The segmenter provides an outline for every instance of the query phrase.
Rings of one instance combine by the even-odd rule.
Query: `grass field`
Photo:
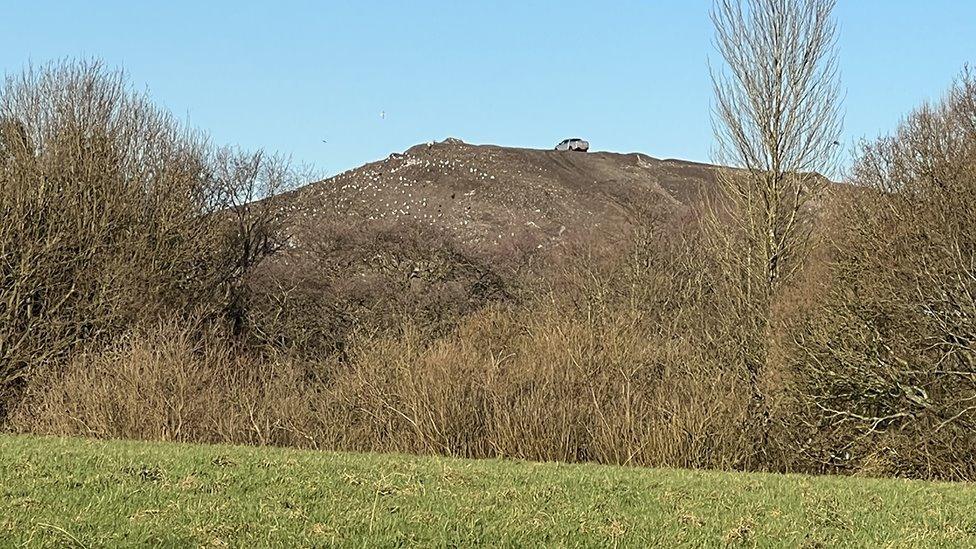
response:
[[[412,545],[455,546],[778,546],[801,547],[870,546],[976,546],[976,486],[887,480],[699,472],[365,454],[342,454],[274,449],[2,436],[0,440],[0,542],[1,546],[76,547],[125,546],[339,546],[374,547]]]

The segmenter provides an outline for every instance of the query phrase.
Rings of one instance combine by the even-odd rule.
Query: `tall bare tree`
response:
[[[726,344],[734,341],[727,360],[743,365],[748,375],[755,404],[751,420],[769,417],[760,383],[770,365],[770,351],[775,342],[774,301],[779,289],[795,272],[810,244],[810,202],[822,191],[836,159],[841,124],[836,25],[832,15],[836,0],[716,0],[711,15],[715,29],[715,45],[724,63],[711,69],[714,92],[713,123],[716,139],[716,162],[730,167],[720,175],[722,199],[715,202],[706,225],[719,274],[718,309],[725,322],[716,335]]]
[[[735,214],[731,221],[748,238],[749,254],[759,261],[756,282],[773,290],[795,267],[794,260],[803,249],[808,227],[803,222],[805,203],[819,193],[834,165],[841,126],[839,82],[836,49],[836,26],[832,14],[836,0],[717,0],[712,11],[716,46],[724,61],[724,67],[711,70],[715,98],[713,122],[717,141],[716,159],[725,165],[744,169],[721,177],[729,209]]]

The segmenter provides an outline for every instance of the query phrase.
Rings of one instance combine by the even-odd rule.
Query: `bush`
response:
[[[317,219],[313,230],[294,228],[289,231],[303,244],[297,249],[287,248],[263,266],[251,286],[256,298],[251,311],[253,328],[279,349],[317,359],[327,356],[344,356],[353,334],[388,334],[398,332],[406,322],[432,340],[451,332],[465,316],[492,303],[512,301],[513,282],[502,277],[495,267],[466,253],[455,241],[436,228],[405,222],[391,223],[338,216]]]
[[[122,73],[109,71],[94,62],[54,64],[7,78],[0,90],[0,217],[5,220],[0,226],[0,395],[12,399],[31,372],[63,363],[76,348],[107,343],[138,323],[165,314],[190,310],[215,317],[226,314],[239,315],[243,280],[272,246],[276,228],[268,205],[249,204],[281,184],[287,172],[280,163],[262,156],[212,148],[202,134],[191,131],[132,91]],[[5,403],[0,399],[0,419]]]
[[[797,335],[799,354],[793,358],[799,372],[798,391],[806,407],[807,455],[822,470],[855,470],[868,466],[876,473],[917,477],[976,478],[976,368],[976,209],[976,81],[967,73],[942,102],[917,110],[902,123],[895,135],[864,144],[854,171],[855,189],[843,193],[835,206],[841,220],[824,297]]]
[[[472,457],[494,457],[691,467],[740,468],[751,444],[739,429],[750,398],[745,379],[718,366],[700,363],[693,334],[677,338],[677,322],[694,322],[696,316],[682,307],[693,284],[665,265],[678,262],[655,246],[637,247],[623,265],[584,254],[566,264],[553,289],[523,304],[497,304],[464,316],[456,328],[437,338],[408,320],[399,329],[382,336],[352,336],[344,360],[325,358],[305,363],[283,356],[268,358],[232,349],[225,335],[175,322],[134,332],[110,350],[78,357],[64,374],[38,382],[11,419],[11,427],[22,431],[107,437],[289,445],[339,450],[433,453]]]
[[[181,319],[162,321],[134,330],[105,349],[77,354],[63,371],[49,371],[36,377],[7,423],[14,431],[108,438],[123,438],[186,442],[311,446],[304,421],[320,419],[309,407],[317,400],[314,387],[309,389],[302,370],[288,363],[265,359],[236,349],[231,336],[205,321]]]

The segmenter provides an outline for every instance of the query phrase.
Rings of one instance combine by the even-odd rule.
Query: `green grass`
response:
[[[457,546],[821,546],[976,546],[976,489],[973,485],[884,480],[681,471],[366,454],[340,454],[276,449],[0,436],[0,546],[31,546],[333,546],[375,547],[408,545]]]

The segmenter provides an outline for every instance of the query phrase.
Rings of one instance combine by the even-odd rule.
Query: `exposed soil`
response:
[[[285,195],[285,210],[293,228],[292,248],[300,249],[304,239],[313,238],[322,222],[339,218],[355,224],[378,227],[404,224],[429,226],[455,241],[466,254],[493,261],[552,250],[572,239],[582,237],[611,242],[642,215],[671,216],[687,215],[691,206],[700,200],[703,191],[714,186],[716,166],[673,160],[661,160],[640,153],[622,154],[603,152],[582,153],[466,144],[452,138],[444,142],[420,145]]]
[[[455,140],[417,146],[282,196],[281,207],[290,230],[283,252],[267,264],[262,283],[286,289],[289,302],[272,313],[277,322],[299,322],[283,317],[290,314],[321,319],[295,328],[296,335],[328,325],[326,332],[340,335],[357,326],[380,325],[405,316],[438,331],[448,330],[454,320],[489,303],[516,297],[524,286],[545,280],[563,251],[584,246],[599,253],[615,254],[634,226],[652,217],[669,230],[681,231],[681,217],[690,215],[704,193],[714,188],[717,167],[674,160],[660,160],[641,154],[563,152],[465,144]]]

